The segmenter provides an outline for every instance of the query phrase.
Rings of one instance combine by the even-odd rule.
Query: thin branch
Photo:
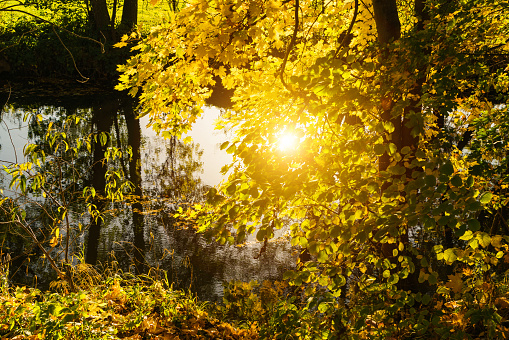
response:
[[[374,19],[374,14],[366,4],[363,0],[360,0],[362,4],[363,4],[365,8],[370,14],[372,19]]]
[[[37,238],[33,231],[30,227],[25,226],[25,225],[18,217],[12,221],[16,224],[26,232],[42,252],[50,265],[55,271],[60,278],[66,281],[71,285],[71,289],[74,290],[74,286],[71,280],[66,273],[61,271],[55,261],[51,256],[48,251]]]
[[[14,9],[9,9],[8,12],[17,12],[22,13],[40,20],[60,29],[72,35],[81,39],[89,40],[98,44],[101,46],[101,53],[105,53],[104,45],[103,43],[92,38],[80,35],[66,29],[61,26],[34,14],[22,10]]]
[[[354,7],[354,12],[353,17],[347,30],[346,34],[344,34],[343,38],[337,49],[334,54],[334,58],[336,58],[340,51],[344,46],[343,46],[346,42],[351,33],[357,17],[359,9],[359,1],[355,0]]]
[[[19,38],[18,42],[12,44],[1,49],[0,48],[0,53],[12,47],[17,45],[25,35],[33,32],[39,30],[36,28],[22,33],[19,37]]]
[[[282,64],[280,72],[280,78],[283,85],[286,89],[293,93],[293,92],[287,85],[284,79],[284,76],[285,70],[289,55],[295,44],[299,25],[299,0],[295,0],[295,11],[294,9],[295,22],[293,34]]]
[[[63,42],[53,26],[52,27],[53,31],[62,45],[69,54],[73,62],[74,67],[75,69],[78,73],[84,80],[83,81],[77,80],[78,82],[83,83],[87,82],[89,79],[89,78],[82,75],[77,66],[74,58],[72,53]]]

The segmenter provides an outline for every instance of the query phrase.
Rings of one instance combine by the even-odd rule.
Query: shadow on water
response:
[[[20,100],[9,104],[10,109],[3,111],[3,131],[0,138],[0,163],[15,161],[6,128],[18,126],[14,140],[15,147],[20,151],[26,141],[44,146],[44,135],[50,121],[56,124],[72,113],[83,118],[80,125],[74,129],[72,138],[79,139],[91,134],[97,134],[99,138],[93,140],[90,152],[81,155],[72,161],[72,174],[79,173],[79,179],[63,179],[67,192],[80,193],[87,186],[93,186],[97,192],[91,203],[107,213],[100,218],[95,219],[86,214],[86,204],[81,200],[72,206],[72,230],[75,234],[70,249],[73,254],[80,254],[87,263],[93,264],[104,263],[114,258],[122,270],[140,274],[159,269],[165,272],[176,288],[190,289],[203,299],[217,300],[221,297],[223,283],[232,280],[248,280],[281,279],[283,272],[293,266],[294,260],[289,242],[272,242],[258,259],[261,244],[254,243],[243,247],[225,246],[208,242],[191,228],[182,229],[173,216],[178,207],[199,202],[208,188],[199,177],[203,166],[201,159],[204,152],[218,147],[213,143],[209,145],[185,144],[175,138],[164,139],[145,132],[136,116],[132,99],[109,95],[102,96],[71,98],[53,103],[48,100],[30,103]],[[34,284],[36,278],[40,287],[44,288],[54,278],[33,244],[4,226],[0,237],[2,253],[10,253],[15,260],[12,265],[12,281],[16,283]],[[134,191],[129,204],[114,203],[104,199],[106,178],[112,169],[122,172],[133,185]],[[21,117],[28,111],[42,113],[45,119],[39,126],[33,121],[23,126]],[[104,153],[111,146],[122,150],[122,156],[114,161],[105,162]],[[45,226],[52,223],[38,219],[37,226],[43,235]],[[37,216],[38,207],[30,207],[32,216]],[[1,187],[9,187],[4,180]]]

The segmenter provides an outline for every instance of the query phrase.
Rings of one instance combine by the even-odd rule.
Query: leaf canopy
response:
[[[222,1],[194,0],[133,48],[139,52],[120,69],[123,73],[119,87],[140,95],[142,114],[150,115],[152,127],[179,135],[187,131],[201,113],[208,97],[221,86],[233,91],[232,106],[224,110],[219,126],[234,129],[236,136],[222,147],[235,157],[227,183],[211,193],[197,221],[206,234],[221,242],[235,239],[241,243],[249,233],[256,233],[257,240],[267,242],[283,225],[288,226],[292,245],[307,249],[313,261],[300,264],[299,271],[285,276],[298,285],[316,282],[337,297],[346,294],[350,301],[366,307],[362,316],[384,305],[391,313],[404,310],[403,293],[428,305],[431,298],[438,300],[478,289],[470,275],[477,270],[495,275],[505,270],[496,253],[507,248],[508,224],[493,216],[507,213],[507,105],[509,84],[508,3],[504,1],[438,1],[392,2],[398,13],[387,11],[380,1]],[[284,152],[277,147],[277,139],[284,131],[300,137],[296,149]],[[393,36],[381,37],[382,24],[394,30]],[[375,300],[361,300],[353,286]],[[473,270],[462,276],[453,270]]]

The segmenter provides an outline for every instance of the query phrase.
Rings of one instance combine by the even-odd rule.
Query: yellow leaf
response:
[[[501,244],[502,238],[502,236],[498,235],[496,235],[491,238],[491,243],[495,248],[499,248],[502,247],[502,242]]]
[[[482,232],[478,234],[477,237],[476,237],[480,245],[485,248],[489,245],[490,245],[491,241],[491,237],[486,233],[484,232]]]
[[[113,45],[113,46],[117,48],[121,48],[127,46],[127,43],[123,41],[122,41],[120,42],[119,42]]]
[[[54,238],[51,238],[50,242],[50,246],[52,247],[56,247],[58,243],[58,238],[56,237],[52,237]]]

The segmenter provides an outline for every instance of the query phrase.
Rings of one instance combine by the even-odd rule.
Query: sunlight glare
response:
[[[296,148],[298,140],[298,139],[295,135],[287,133],[286,133],[279,137],[278,146],[278,147],[280,151],[288,151]]]

